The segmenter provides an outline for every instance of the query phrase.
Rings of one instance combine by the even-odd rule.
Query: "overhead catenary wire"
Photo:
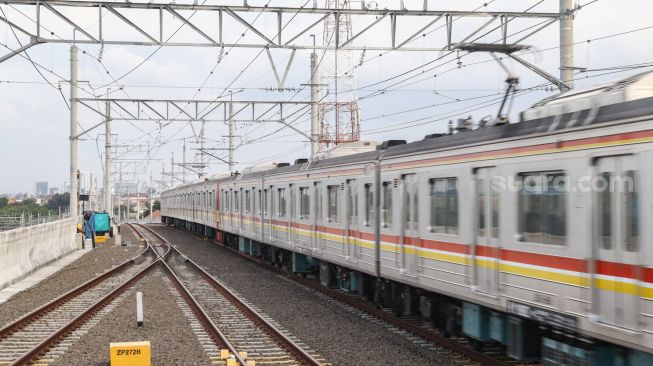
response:
[[[400,89],[392,89],[394,90],[389,90],[383,91],[387,93],[392,92],[398,92],[402,90]],[[590,69],[592,70],[587,70],[587,72],[594,72],[603,71],[603,69]],[[625,65],[621,67],[627,67],[629,66]],[[402,115],[399,113],[395,115]],[[606,69],[604,70],[608,70],[610,69]],[[591,3],[593,3],[592,1]],[[401,110],[400,112],[402,112]],[[394,113],[393,114],[394,116]],[[369,121],[369,118],[368,119]]]

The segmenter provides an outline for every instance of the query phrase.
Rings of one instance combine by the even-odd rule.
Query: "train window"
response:
[[[519,175],[520,184],[519,199],[519,223],[520,237],[522,241],[546,244],[564,245],[566,241],[566,198],[565,175],[561,172],[538,172]]]
[[[374,192],[372,184],[364,184],[365,210],[365,226],[372,226],[374,222]]]
[[[264,190],[263,203],[263,211],[265,215],[268,215],[269,211],[268,210],[268,190],[266,189]]]
[[[499,204],[500,206],[499,197],[499,192],[496,185],[492,184],[490,186],[490,204],[492,205],[491,210],[491,222],[490,233],[492,238],[498,238],[499,232]]]
[[[250,190],[245,190],[244,193],[245,196],[244,201],[245,199],[244,207],[244,211],[245,213],[249,213],[250,212],[251,204]]]
[[[261,211],[262,205],[262,191],[259,189],[257,192],[257,198],[255,202],[255,206],[257,209],[256,213],[260,215],[263,212]]]
[[[310,217],[310,200],[309,187],[300,187],[299,192],[300,190],[300,213],[299,218],[302,219],[309,219]]]
[[[321,186],[316,183],[315,184],[315,213],[316,217],[315,219],[319,222],[323,220],[323,198]]]
[[[232,208],[231,195],[230,191],[226,191],[225,194],[225,199],[226,209],[227,211],[231,211]]]
[[[338,185],[327,186],[327,195],[328,199],[327,214],[327,220],[330,222],[338,223],[338,191],[341,187]]]
[[[418,193],[419,195],[418,183],[405,183],[406,185],[403,195],[403,201],[404,208],[402,208],[404,217],[404,228],[407,229],[418,230],[418,226],[417,223],[419,222],[418,211],[419,206],[418,205],[419,200]],[[411,198],[412,200],[412,207],[411,204]]]
[[[638,250],[639,234],[639,218],[638,209],[639,211],[638,197],[635,171],[631,170],[625,171],[626,182],[631,182],[630,187],[626,186],[625,188],[626,210],[626,251],[635,252]]]
[[[612,249],[612,193],[610,189],[602,189],[598,195],[597,209],[599,210],[598,215],[598,227],[600,231],[600,244],[602,249]],[[611,182],[611,173],[607,172],[600,173],[602,179],[605,182]]]
[[[285,217],[286,215],[286,192],[285,188],[279,188],[278,191],[278,205],[279,209],[278,214],[279,217]]]
[[[347,207],[347,219],[350,224],[358,222],[358,193],[355,184],[349,183],[348,184]]]
[[[382,224],[384,228],[388,228],[392,226],[393,216],[392,208],[393,200],[392,194],[393,190],[393,186],[392,182],[383,182],[382,189],[382,194],[381,201],[382,205],[381,209],[382,219]]]
[[[257,205],[256,196],[255,198],[256,192],[257,192],[256,187],[252,187],[251,192],[251,198],[250,196],[251,204],[251,213],[253,214],[257,212]],[[259,196],[260,198],[260,193]]]
[[[234,191],[233,194],[233,198],[234,202],[233,207],[234,207],[233,211],[235,212],[239,212],[240,210],[239,192],[238,191]]]
[[[419,230],[419,184],[417,183],[413,183],[413,220],[414,230]]]
[[[458,178],[443,178],[439,179],[430,179],[431,190],[430,199],[431,208],[430,231],[434,233],[454,234],[458,234]],[[484,225],[484,221],[480,219],[480,224]]]

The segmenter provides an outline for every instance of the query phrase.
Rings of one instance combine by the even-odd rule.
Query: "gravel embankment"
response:
[[[147,275],[132,287],[119,305],[111,312],[106,315],[82,338],[73,344],[63,356],[57,359],[52,365],[68,365],[103,366],[110,365],[109,346],[111,342],[144,341],[150,341],[152,349],[152,365],[210,365],[209,355],[205,354],[196,336],[191,329],[188,320],[176,302],[171,285],[161,270],[156,271]],[[143,294],[144,312],[144,323],[143,327],[137,327],[136,318],[135,293],[140,290]]]
[[[69,290],[123,262],[135,256],[144,248],[134,245],[129,247],[113,246],[99,246],[95,249],[85,254],[78,259],[48,278],[28,289],[17,294],[6,302],[0,305],[0,326],[7,324],[12,321],[44,304]],[[132,243],[138,243],[131,233],[125,234],[128,230],[123,230],[123,240],[131,234]]]
[[[442,360],[437,351],[411,342],[380,325],[344,310],[341,306],[325,301],[313,292],[291,282],[282,279],[259,267],[255,264],[209,242],[175,229],[163,226],[154,226],[153,228],[178,247],[181,251],[260,309],[334,365],[434,365],[449,364],[450,361]]]

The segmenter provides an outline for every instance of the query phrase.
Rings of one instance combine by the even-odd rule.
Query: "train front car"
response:
[[[652,253],[643,239],[653,235],[653,227],[642,223],[653,222],[651,199],[653,195],[653,73],[648,73],[610,84],[570,92],[545,100],[522,113],[521,123],[470,130],[463,128],[456,135],[433,137],[387,150],[381,164],[382,193],[391,185],[397,188],[389,194],[402,199],[392,201],[394,214],[397,230],[383,227],[394,255],[384,263],[382,276],[401,282],[409,295],[415,287],[433,292],[419,299],[423,315],[430,316],[445,328],[451,327],[451,314],[460,314],[460,332],[480,342],[497,341],[507,346],[508,354],[520,360],[543,360],[546,365],[571,364],[610,364],[653,365],[653,328]]]
[[[496,343],[503,345],[511,357],[525,361],[540,361],[546,365],[653,365],[653,253],[644,240],[653,236],[653,231],[653,193],[653,72],[599,86],[567,92],[544,100],[522,113],[520,123],[506,124],[504,119],[476,125],[469,119],[460,121],[454,133],[428,135],[425,139],[407,144],[400,141],[385,142],[372,152],[369,144],[359,143],[288,166],[273,164],[250,168],[242,173],[165,191],[162,206],[165,222],[223,239],[226,244],[298,272],[313,273],[323,284],[360,294],[402,314],[420,315],[431,320],[443,333],[467,337],[477,344]],[[201,210],[219,211],[214,224],[197,213]],[[204,198],[198,189],[206,191],[214,206],[203,206]]]

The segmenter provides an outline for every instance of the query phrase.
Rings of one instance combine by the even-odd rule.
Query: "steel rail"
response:
[[[4,339],[22,328],[28,325],[49,312],[88,290],[104,280],[113,276],[122,271],[132,264],[140,257],[146,254],[151,248],[147,245],[145,250],[132,258],[109,270],[95,277],[68,291],[54,299],[0,329],[0,340]]]
[[[268,263],[258,258],[236,250],[227,246],[223,243],[215,240],[210,240],[215,244],[253,262],[278,275],[285,277],[325,295],[368,314],[376,317],[398,328],[402,329],[411,333],[434,344],[441,346],[466,357],[483,365],[494,366],[507,366],[511,365],[507,363],[475,350],[453,340],[447,338],[430,330],[395,316],[384,311],[359,299],[354,298],[343,293],[335,291],[307,278],[287,272]]]
[[[162,255],[154,251],[159,257],[163,266],[166,270],[166,272],[179,292],[200,322],[204,327],[218,347],[227,348],[236,359],[242,366],[248,366],[247,362],[242,357],[236,349],[213,321],[197,300],[191,293],[189,289],[184,285],[177,275],[166,262],[165,259],[173,251],[173,246],[165,240],[154,234],[157,239],[168,246],[168,250]],[[140,231],[131,224],[127,225],[133,230],[144,240],[151,246],[154,247],[145,237]],[[151,233],[144,225],[136,224],[137,226],[147,230]]]
[[[137,281],[141,279],[145,274],[154,268],[161,259],[157,259],[105,295],[85,310],[56,331],[43,340],[37,345],[11,363],[12,366],[27,365],[31,363],[50,348],[57,343],[64,337],[82,324],[96,313],[102,308],[107,305]]]
[[[205,278],[210,285],[224,296],[250,319],[267,333],[280,343],[285,350],[295,357],[298,362],[303,365],[318,366],[322,366],[322,363],[309,354],[300,346],[295,342],[290,339],[276,327],[266,320],[255,310],[244,302],[236,295],[218,280],[201,267],[200,265],[193,261],[171,244],[160,234],[148,227],[139,225],[170,246],[174,252],[181,256]]]

